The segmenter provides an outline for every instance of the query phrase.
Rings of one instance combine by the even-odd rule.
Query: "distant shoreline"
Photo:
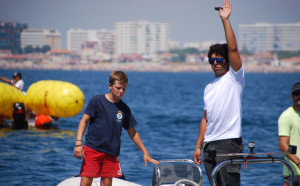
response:
[[[91,70],[96,71],[106,71],[121,70],[126,71],[149,72],[212,72],[211,66],[206,63],[195,63],[173,62],[164,63],[146,62],[137,62],[115,63],[104,62],[93,64],[77,64],[55,63],[44,62],[35,63],[31,61],[20,62],[4,61],[0,61],[0,69],[17,69],[40,70],[72,70],[87,71]],[[244,63],[245,72],[252,73],[296,73],[300,72],[300,65],[280,66],[275,66],[263,64],[264,65],[256,65],[253,63]]]

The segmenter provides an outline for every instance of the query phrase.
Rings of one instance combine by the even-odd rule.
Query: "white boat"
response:
[[[202,186],[202,172],[199,166],[191,160],[185,159],[180,159],[178,160],[163,160],[159,162],[159,165],[155,166],[154,171],[152,182],[152,186]],[[80,186],[81,177],[73,177],[65,180],[58,184],[58,186]],[[141,185],[129,181],[116,178],[113,178],[112,186],[141,186]],[[100,186],[101,178],[94,178],[93,181],[92,186]]]
[[[152,182],[151,186],[201,186],[203,177],[202,172],[200,168],[194,161],[186,159],[181,159],[177,160],[163,160],[159,162],[159,165],[155,166],[153,174]],[[230,164],[260,163],[265,163],[269,164],[276,163],[280,163],[286,166],[289,170],[289,186],[294,186],[294,171],[292,165],[286,160],[282,158],[277,158],[273,155],[296,154],[298,147],[290,145],[288,151],[283,153],[284,152],[276,153],[271,152],[263,153],[254,153],[253,150],[255,147],[255,142],[249,142],[248,145],[250,152],[248,153],[239,153],[217,154],[215,149],[211,148],[209,150],[212,157],[221,156],[235,157],[217,164],[212,173],[212,180],[211,185],[215,185],[218,171],[224,166]],[[73,177],[75,178],[70,178],[60,183],[59,186],[73,186],[80,185],[80,177]],[[113,177],[113,186],[136,186],[140,185],[125,180],[121,180]],[[96,178],[93,182],[93,186],[100,185],[100,178]]]
[[[58,184],[58,186],[78,186],[80,185],[81,177],[71,177],[73,178],[69,178]],[[113,180],[112,185],[115,186],[143,186],[138,184],[137,184],[124,180],[116,178],[113,178]],[[100,186],[101,178],[94,178],[92,184],[92,186]]]

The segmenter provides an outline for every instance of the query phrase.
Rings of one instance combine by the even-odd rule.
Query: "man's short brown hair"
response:
[[[112,86],[115,82],[116,81],[120,81],[118,82],[128,84],[128,76],[122,71],[115,71],[111,72],[111,73],[109,77],[109,82]]]

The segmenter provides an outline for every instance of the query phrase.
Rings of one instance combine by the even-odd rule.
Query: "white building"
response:
[[[80,51],[82,46],[85,42],[90,41],[90,40],[92,33],[96,33],[95,32],[87,30],[77,29],[71,29],[67,31],[67,49],[71,51]]]
[[[239,50],[245,50],[249,51],[253,53],[257,53],[269,51],[300,51],[300,23],[275,24],[265,23],[258,23],[254,24],[245,24],[239,25]]]
[[[169,48],[168,46],[169,50],[178,50],[180,47],[180,45],[178,41],[175,41],[169,40]]]
[[[200,51],[208,51],[210,46],[217,43],[226,43],[226,41],[218,41],[220,42],[212,41],[205,41],[203,42],[186,42],[183,44],[183,48],[195,48],[199,50]]]
[[[29,28],[24,30],[21,33],[21,46],[24,50],[25,47],[30,45],[34,47],[38,47],[42,48],[43,46],[47,45],[51,47],[51,49],[60,49],[61,47],[61,33],[57,30],[49,29]]]
[[[137,24],[134,22],[117,22],[119,23],[115,23],[115,51],[117,55],[124,53],[126,54],[131,53],[136,53],[137,51]]]
[[[96,35],[98,40],[100,52],[108,54],[114,54],[115,50],[115,36],[114,31],[102,29],[96,31]]]
[[[140,21],[136,22],[119,22],[115,23],[115,51],[117,55],[123,54],[136,53],[141,54],[146,57],[150,57],[157,53],[157,52],[168,51],[169,47],[169,27],[168,23],[164,23],[144,21]]]
[[[73,51],[79,51],[81,50],[83,45],[84,45],[88,42],[97,42],[99,47],[99,52],[108,53],[112,54],[113,52],[114,54],[114,31],[104,29],[96,30],[91,30],[75,29],[71,29],[67,31],[67,49]]]

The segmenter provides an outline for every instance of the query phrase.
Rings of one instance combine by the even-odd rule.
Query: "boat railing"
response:
[[[220,154],[216,154],[216,150],[215,149],[211,149],[209,150],[210,156],[215,157],[215,156],[219,157],[224,156],[232,157],[231,159],[223,161],[214,167],[211,177],[211,186],[215,186],[217,184],[216,180],[218,171],[224,166],[230,164],[244,164],[251,163],[249,164],[268,163],[280,163],[284,165],[288,168],[289,172],[289,186],[293,186],[294,184],[294,171],[291,164],[286,160],[282,158],[273,157],[273,155],[277,155],[282,154],[280,155],[291,154],[296,154],[297,148],[296,146],[292,146],[290,145],[288,150],[287,152],[273,153],[270,152],[266,153],[254,153],[253,150],[255,147],[255,143],[253,142],[249,142],[248,146],[250,150],[250,153],[238,153]],[[266,156],[264,157],[259,157],[261,156]]]

